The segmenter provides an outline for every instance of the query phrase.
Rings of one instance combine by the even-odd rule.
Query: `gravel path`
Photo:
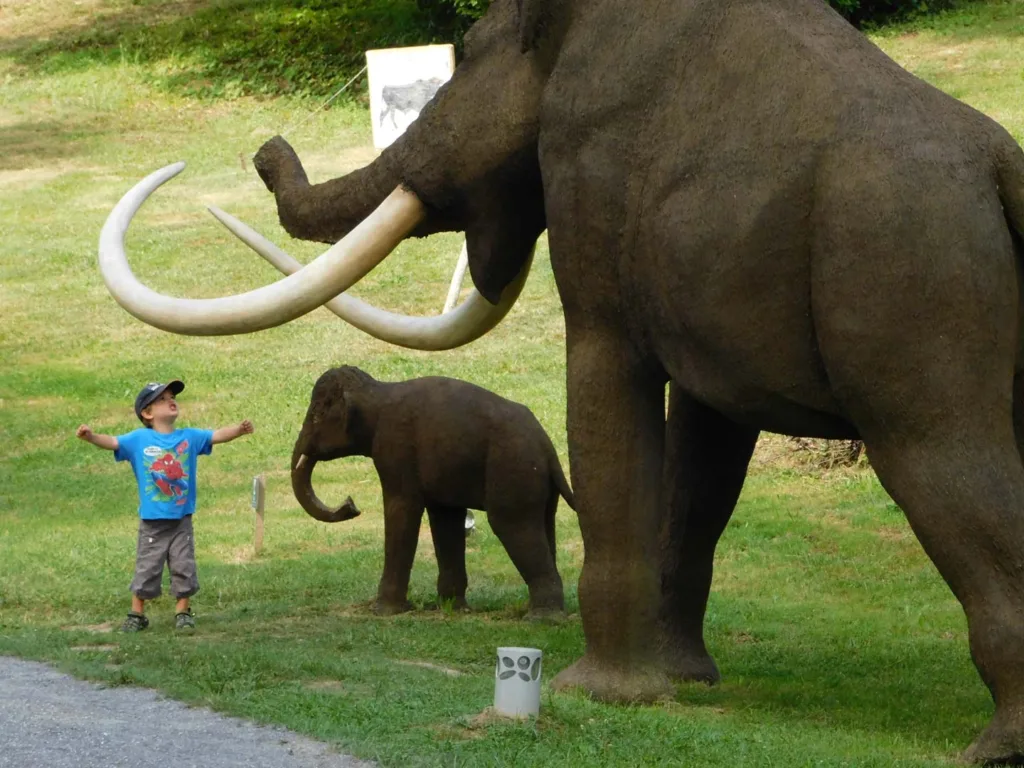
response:
[[[105,688],[70,677],[43,664],[0,656],[0,768],[169,768],[370,768],[374,764],[336,753],[329,745],[314,741],[282,728],[261,726],[169,700],[148,689],[126,687]]]

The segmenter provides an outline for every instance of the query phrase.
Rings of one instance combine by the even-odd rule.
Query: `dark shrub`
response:
[[[857,27],[873,26],[892,21],[898,21],[908,17],[947,9],[956,4],[957,0],[828,0],[833,7]]]
[[[827,0],[835,9],[856,26],[875,25],[902,19],[912,15],[942,10],[953,6],[959,0]],[[433,21],[437,29],[452,32],[459,40],[471,24],[487,10],[490,0],[417,0],[419,6]]]

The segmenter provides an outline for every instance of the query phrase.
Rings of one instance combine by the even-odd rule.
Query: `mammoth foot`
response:
[[[372,606],[373,613],[379,616],[391,616],[411,611],[413,607],[411,603],[407,601],[390,602],[377,599]]]
[[[557,690],[580,688],[597,701],[621,703],[648,703],[674,694],[674,687],[662,670],[654,666],[624,668],[600,663],[586,655],[575,663],[558,674],[552,681],[552,689]]]
[[[977,739],[963,754],[963,759],[968,762],[984,765],[1024,765],[1024,725],[1018,717],[1009,723],[1010,718],[1001,718],[998,712],[993,720]]]

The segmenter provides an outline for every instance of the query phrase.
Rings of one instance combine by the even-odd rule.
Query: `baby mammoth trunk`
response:
[[[362,514],[351,497],[347,497],[344,503],[336,509],[331,509],[320,500],[314,491],[312,485],[312,474],[317,461],[302,454],[298,445],[293,452],[291,476],[293,491],[296,498],[302,507],[309,515],[317,520],[330,523],[352,519]]]

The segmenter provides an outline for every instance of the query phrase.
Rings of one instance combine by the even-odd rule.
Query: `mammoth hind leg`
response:
[[[1024,759],[1024,469],[1015,432],[1014,401],[1020,303],[1013,250],[1007,240],[1004,215],[998,204],[975,206],[969,214],[950,216],[950,211],[966,211],[977,185],[946,185],[926,201],[917,195],[912,209],[898,202],[910,194],[913,172],[889,174],[900,182],[856,190],[858,180],[878,178],[872,173],[858,173],[836,206],[825,193],[820,202],[823,227],[814,288],[815,330],[830,386],[862,438],[880,482],[903,510],[918,540],[965,611],[972,660],[995,702],[993,719],[964,756],[976,762],[1019,763]],[[899,227],[878,227],[879,205],[901,212]],[[857,191],[859,205],[849,205],[851,190]]]
[[[997,707],[992,722],[964,755],[969,761],[1019,764],[1024,758],[1024,513],[1024,468],[1019,457],[1007,414],[1004,428],[955,428],[947,434],[924,436],[908,444],[880,439],[867,443],[872,462],[884,487],[903,509],[918,539],[966,612],[971,656]]]
[[[671,385],[667,426],[663,497],[664,515],[661,532],[662,575],[661,580],[662,597],[660,613],[661,640],[660,649],[666,673],[672,678],[713,683],[719,680],[719,671],[704,645],[703,626],[712,577],[715,548],[739,497],[759,431],[738,425],[698,402]]]
[[[968,760],[981,763],[1021,763],[1024,759],[1024,470],[1015,433],[1013,375],[1007,359],[975,357],[969,366],[963,364],[964,354],[935,357],[957,362],[946,366],[947,378],[912,375],[927,368],[915,356],[913,347],[900,358],[908,367],[905,389],[894,386],[891,378],[883,388],[865,375],[863,387],[847,389],[858,397],[849,404],[880,482],[904,512],[915,535],[964,610],[972,659],[996,706],[992,720],[963,756]],[[939,340],[947,344],[954,339],[971,352],[972,335],[962,331],[958,336],[948,335]]]
[[[428,506],[427,512],[438,568],[437,592],[439,603],[451,602],[453,608],[459,610],[468,608],[465,597],[468,581],[465,563],[466,537],[465,522],[467,509],[458,507]]]

